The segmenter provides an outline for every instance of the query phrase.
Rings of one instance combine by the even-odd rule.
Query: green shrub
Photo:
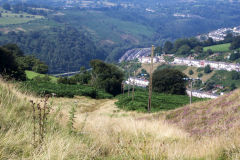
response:
[[[208,73],[207,74],[212,72],[210,65],[207,65],[204,69],[204,73]]]
[[[189,103],[189,97],[185,95],[178,95],[162,94],[154,92],[153,91],[152,98],[152,107],[151,111],[154,112],[162,110],[169,110],[177,108],[185,105]],[[117,106],[122,109],[127,110],[131,110],[141,112],[147,112],[148,102],[148,91],[139,90],[135,92],[134,102],[133,100],[132,102],[132,97],[130,96],[129,98],[127,94],[123,95],[119,95],[117,96],[118,100],[116,103]],[[204,100],[199,98],[193,97],[193,102]]]
[[[85,85],[78,85],[60,84],[48,82],[40,82],[36,83],[35,81],[28,81],[20,83],[20,89],[24,91],[29,91],[41,96],[43,96],[47,94],[52,94],[52,93],[56,94],[57,97],[69,97],[71,98],[75,96],[88,96],[88,97],[100,99],[100,98],[104,99],[105,98],[111,98],[113,97],[111,94],[107,93],[103,90],[98,89],[97,91],[95,88]]]
[[[189,70],[189,75],[193,75],[194,74],[193,70]]]
[[[201,72],[204,71],[204,68],[200,67],[201,68],[197,68],[197,72]]]
[[[48,82],[52,79],[47,75],[43,76],[43,77],[39,75],[39,76],[34,77],[33,80],[37,82]]]

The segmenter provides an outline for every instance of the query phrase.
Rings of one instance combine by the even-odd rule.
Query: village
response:
[[[197,60],[190,58],[186,58],[174,57],[174,55],[164,55],[164,54],[160,56],[155,56],[153,59],[153,63],[176,65],[183,65],[197,67],[205,67],[208,65],[210,66],[212,70],[218,70],[235,71],[239,72],[240,70],[240,64],[236,63],[231,63],[221,62],[202,60]],[[215,93],[215,91],[210,92],[206,92],[198,90],[194,90],[190,91],[188,88],[186,92],[189,96],[191,95],[195,97],[204,98],[209,98],[213,99],[218,97],[219,95]],[[140,77],[129,77],[129,79],[125,81],[125,84],[129,85],[133,85],[146,88],[148,86],[149,82],[144,76]],[[138,62],[142,63],[143,64],[150,64],[151,62],[151,57],[147,56],[137,57]],[[165,60],[165,56],[168,56],[173,58],[173,61],[171,62]],[[223,94],[222,92],[221,95]]]
[[[215,41],[220,41],[224,40],[224,37],[229,33],[230,33],[234,36],[236,36],[240,35],[240,26],[236,26],[238,27],[228,28],[221,28],[208,33],[209,34],[200,35],[196,37],[201,40],[205,40],[209,38],[211,38]]]

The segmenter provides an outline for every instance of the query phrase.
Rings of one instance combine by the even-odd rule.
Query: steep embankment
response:
[[[172,123],[174,123],[183,128],[187,131],[192,135],[199,135],[216,136],[216,134],[223,134],[229,131],[237,131],[240,127],[240,89],[233,92],[223,96],[217,99],[204,102],[200,102],[192,105],[189,105],[171,112],[165,117]]]
[[[236,132],[224,132],[223,134],[212,137],[200,136],[198,138],[191,136],[186,132],[173,125],[166,123],[164,119],[166,112],[162,112],[154,114],[148,114],[132,112],[126,112],[118,109],[114,104],[115,100],[96,100],[84,97],[66,98],[50,98],[48,105],[52,108],[51,113],[48,117],[43,143],[34,148],[32,144],[33,140],[33,127],[32,110],[29,101],[40,102],[41,98],[31,96],[20,93],[14,85],[0,81],[0,159],[62,159],[137,159],[141,160],[150,159],[220,159],[240,159],[240,142],[239,135],[240,131],[234,130]],[[70,111],[75,107],[73,126],[74,124],[73,132],[69,132],[69,125]],[[232,94],[216,101],[216,105],[221,101],[226,102],[233,99]],[[202,103],[194,104],[194,105],[214,103],[215,100]],[[180,109],[174,112],[178,112],[184,109]],[[171,118],[175,121],[176,116]]]

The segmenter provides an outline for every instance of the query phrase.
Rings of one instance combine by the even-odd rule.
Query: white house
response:
[[[211,94],[206,92],[196,91],[192,91],[192,96],[200,98],[207,98],[214,99],[219,97],[219,95],[215,94]],[[191,91],[189,90],[186,91],[188,95],[189,97],[191,95]]]
[[[138,58],[138,61],[142,63],[151,63],[151,57],[142,57]],[[159,58],[160,57],[153,57],[153,63],[156,63],[160,61]]]
[[[137,78],[131,77],[124,83],[132,85],[135,84],[137,86],[143,87],[147,87],[149,83],[149,81],[148,80]]]

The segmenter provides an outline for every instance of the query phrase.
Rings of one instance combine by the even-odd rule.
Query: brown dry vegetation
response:
[[[201,119],[195,120],[189,117],[197,112],[199,117],[210,116],[212,115],[202,111],[207,110],[213,106],[210,113],[215,113],[214,111],[220,111],[223,107],[229,114],[233,114],[232,110],[237,102],[240,92],[237,91],[230,95],[216,100],[198,103],[175,111],[150,114],[120,111],[114,104],[115,100],[95,100],[84,97],[77,97],[73,99],[63,98],[52,98],[48,101],[52,108],[49,119],[46,137],[44,143],[35,149],[32,146],[32,133],[33,127],[31,115],[31,108],[29,100],[40,101],[40,98],[38,98],[20,93],[14,85],[0,81],[0,88],[0,159],[66,159],[120,159],[124,160],[129,159],[177,159],[240,159],[240,144],[238,123],[233,123],[233,127],[223,130],[217,134],[211,133],[215,136],[204,136],[201,134],[191,135],[191,129],[185,128],[185,120],[194,121],[190,128],[201,127]],[[76,108],[75,123],[74,122],[75,132],[70,135],[67,125],[69,117],[69,112],[73,106]],[[182,114],[187,107],[189,111],[195,111],[183,116]],[[214,123],[215,128],[221,128],[223,123]],[[168,123],[165,119],[166,114],[168,118],[172,123]],[[230,101],[234,101],[234,104],[224,104]],[[234,115],[239,115],[239,111],[234,111]],[[228,115],[222,117],[228,118]],[[207,109],[203,109],[205,105]],[[229,105],[231,109],[227,109]]]

